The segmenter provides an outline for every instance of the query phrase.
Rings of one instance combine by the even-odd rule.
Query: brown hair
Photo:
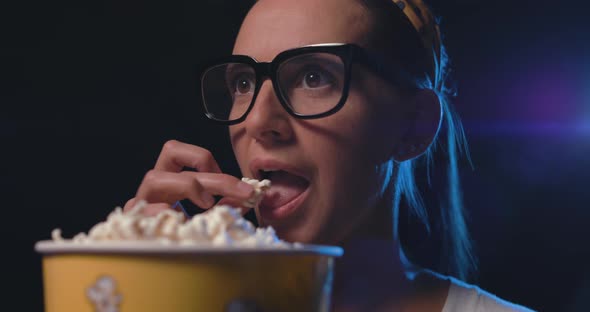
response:
[[[436,92],[442,107],[443,115],[442,127],[432,145],[422,157],[397,164],[397,171],[395,208],[408,207],[410,211],[405,212],[406,216],[416,215],[422,223],[431,241],[439,240],[440,259],[436,263],[420,258],[420,253],[415,246],[408,246],[407,242],[413,239],[403,240],[407,233],[397,233],[402,239],[402,247],[406,255],[413,261],[421,265],[433,265],[437,271],[457,277],[464,280],[475,270],[476,262],[472,252],[472,244],[465,221],[461,189],[458,171],[458,159],[461,154],[465,154],[469,158],[465,136],[460,121],[449,100],[454,94],[454,88],[448,87],[449,58],[443,45],[438,26],[430,9],[419,0],[391,1],[393,0],[358,0],[367,11],[371,24],[371,29],[366,42],[367,48],[374,50],[387,57],[394,63],[402,66],[405,71],[411,74],[417,88],[428,88]],[[437,145],[442,147],[447,151],[443,158],[446,163],[446,192],[435,205],[425,206],[420,191],[436,192],[432,188],[430,175],[432,171]],[[411,8],[417,14],[430,18],[431,25],[420,25],[427,28],[416,29],[415,23],[403,11]],[[415,170],[426,167],[426,185],[418,185],[416,181]],[[433,38],[423,38],[434,35],[439,36],[434,39],[436,46],[427,46],[433,43]],[[407,225],[397,225],[397,228],[408,229]],[[431,229],[437,231],[440,235],[431,235]],[[411,5],[410,8],[402,7],[401,3]]]

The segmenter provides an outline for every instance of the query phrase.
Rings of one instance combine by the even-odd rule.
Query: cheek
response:
[[[327,133],[331,135],[330,139],[323,142],[317,142],[313,145],[319,147],[323,145],[323,149],[329,149],[326,153],[334,153],[336,157],[367,162],[375,165],[386,161],[391,158],[392,149],[402,136],[404,125],[403,119],[396,108],[396,101],[377,98],[371,94],[382,94],[369,89],[365,92],[351,92],[347,102],[341,111],[320,121]]]
[[[403,99],[395,88],[388,83],[368,73],[364,70],[358,68],[354,73],[356,78],[350,93],[351,99],[355,101],[359,115],[365,115],[364,125],[365,123],[364,131],[359,136],[360,144],[382,161],[389,159],[394,148],[403,138],[405,132],[409,125],[409,121],[407,117],[406,106]]]
[[[391,143],[385,143],[391,137],[387,132],[387,123],[385,119],[379,116],[379,111],[375,109],[373,103],[368,103],[365,97],[355,93],[351,93],[345,106],[340,111],[333,115],[313,122],[319,128],[313,133],[308,133],[307,138],[301,142],[305,150],[313,157],[319,171],[320,187],[330,188],[329,193],[347,191],[353,191],[361,183],[367,186],[376,184],[375,168],[390,158]],[[370,196],[365,192],[364,197]]]
[[[357,109],[357,103],[352,100],[350,107],[324,119],[321,123],[322,130],[309,133],[309,140],[301,140],[302,147],[312,159],[317,169],[313,202],[313,209],[308,210],[305,227],[309,229],[313,229],[318,238],[332,242],[337,242],[365,220],[367,215],[370,214],[381,189],[381,182],[375,170],[378,163],[375,146],[372,142],[372,137],[376,130],[372,121],[372,115],[368,109]]]
[[[247,148],[246,141],[243,134],[241,134],[245,132],[240,127],[236,126],[232,126],[229,130],[229,134],[230,140],[234,154],[234,155],[242,173],[242,175],[246,175],[247,172],[245,171],[247,168],[246,162]]]
[[[331,193],[331,201],[336,202],[344,193],[348,197],[356,197],[351,201],[361,205],[365,204],[381,191],[384,178],[380,169],[390,161],[395,145],[401,138],[404,126],[400,114],[396,113],[397,101],[393,98],[379,99],[360,92],[351,92],[348,101],[341,111],[324,119],[315,121],[322,130],[315,133],[306,144],[305,149],[312,154],[320,172],[321,188],[327,188],[327,192]],[[366,89],[374,94],[374,90]]]

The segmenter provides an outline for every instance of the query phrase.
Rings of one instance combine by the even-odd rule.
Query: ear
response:
[[[429,89],[422,89],[410,96],[406,112],[408,120],[408,126],[404,134],[394,149],[394,160],[400,162],[415,158],[423,154],[433,142],[440,128],[442,117],[442,107],[438,97],[434,91]]]

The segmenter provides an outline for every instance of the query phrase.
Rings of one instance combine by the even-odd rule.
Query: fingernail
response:
[[[254,191],[254,187],[251,185],[245,182],[240,181],[237,186],[237,189],[241,192],[243,193],[244,197],[248,197],[251,196]]]

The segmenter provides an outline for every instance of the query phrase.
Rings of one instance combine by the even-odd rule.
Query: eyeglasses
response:
[[[232,55],[208,64],[200,73],[200,86],[205,113],[208,118],[220,123],[230,125],[242,122],[251,110],[265,78],[269,77],[280,103],[287,112],[296,118],[307,119],[321,118],[333,114],[342,108],[347,99],[350,87],[353,61],[364,65],[387,80],[399,84],[407,80],[402,70],[390,70],[391,67],[379,61],[379,57],[371,55],[357,44],[321,44],[301,47],[281,52],[270,62],[258,62],[254,58],[243,55]]]

